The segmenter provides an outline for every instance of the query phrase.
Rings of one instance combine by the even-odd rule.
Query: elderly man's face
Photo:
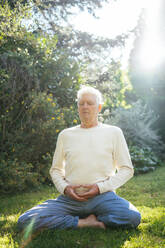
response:
[[[78,103],[78,108],[80,119],[83,122],[91,122],[97,120],[98,114],[101,109],[101,105],[98,106],[95,95],[88,93],[84,93],[86,94],[83,94]]]

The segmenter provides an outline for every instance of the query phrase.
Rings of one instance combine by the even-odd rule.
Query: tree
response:
[[[100,1],[96,0],[85,1],[79,1],[75,0],[65,1],[61,0],[57,1],[47,1],[40,0],[36,1],[33,1],[32,7],[33,11],[32,12],[34,22],[33,28],[33,32],[37,33],[39,29],[50,35],[57,35],[58,39],[56,46],[59,51],[60,49],[62,53],[67,53],[67,55],[78,62],[82,66],[81,71],[85,69],[87,70],[89,66],[93,63],[100,61],[100,57],[105,59],[102,59],[102,65],[106,63],[110,64],[112,60],[111,53],[114,48],[124,46],[125,40],[128,36],[128,34],[123,34],[118,36],[114,39],[111,39],[100,37],[83,32],[77,30],[71,25],[70,18],[79,13],[79,11],[88,11],[92,16],[96,17],[95,13],[96,9],[100,8],[109,1],[104,0]]]
[[[65,128],[68,122],[73,125],[73,120],[76,120],[76,116],[71,109],[70,116],[66,122],[64,112],[68,113],[70,108],[75,105],[75,95],[81,81],[79,73],[79,66],[77,62],[67,55],[67,51],[62,53],[56,46],[57,42],[57,35],[50,36],[41,32],[33,33],[21,26],[21,21],[27,14],[28,6],[23,6],[19,4],[12,10],[7,3],[0,6],[0,36],[1,40],[0,53],[0,129],[1,136],[0,147],[1,162],[0,165],[0,186],[4,191],[8,190],[23,189],[29,184],[33,185],[32,180],[45,182],[48,178],[48,163],[51,163],[51,154],[54,150],[55,145],[58,133],[61,129]],[[24,184],[20,187],[21,184],[17,184],[17,180]],[[8,179],[8,186],[4,186],[7,181]],[[63,109],[67,106],[68,109]]]
[[[165,10],[165,3],[161,0],[161,6],[158,19],[153,19],[153,27],[157,20],[157,24],[157,30],[155,30],[155,36],[150,36],[151,32],[147,25],[147,16],[145,12],[143,12],[139,19],[138,25],[134,31],[136,39],[135,37],[134,47],[131,53],[130,58],[130,76],[132,84],[133,84],[134,92],[138,97],[145,99],[152,110],[153,109],[159,118],[155,124],[155,128],[159,128],[160,135],[165,143],[165,97],[164,99],[165,91],[165,73],[164,69],[165,65],[165,57],[160,57],[159,63],[155,64],[151,64],[152,60],[156,60],[156,56],[158,55],[159,50],[156,50],[157,46],[159,48],[161,43],[164,48],[164,41],[165,32],[164,27],[165,23],[165,19],[163,14]],[[146,46],[145,45],[146,39],[147,34],[151,38],[148,42]],[[151,54],[146,61],[145,54],[148,48],[147,55],[150,53]],[[160,55],[164,54],[162,49]],[[156,43],[158,39],[160,43]],[[155,45],[151,47],[151,43]],[[158,38],[154,40],[154,37]],[[155,49],[156,53],[153,53]],[[145,51],[143,48],[145,46]],[[150,56],[153,54],[153,57]],[[146,66],[144,63],[145,60]]]

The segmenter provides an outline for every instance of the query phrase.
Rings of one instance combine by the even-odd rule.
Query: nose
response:
[[[88,103],[84,102],[83,107],[86,108],[88,107]]]

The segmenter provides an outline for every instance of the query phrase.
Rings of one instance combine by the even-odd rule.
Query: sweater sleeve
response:
[[[68,184],[65,179],[65,161],[63,147],[62,137],[61,132],[58,137],[55,151],[51,168],[50,169],[50,173],[52,180],[58,191],[62,194],[64,193],[64,190],[65,188]]]
[[[115,133],[113,151],[113,157],[114,165],[116,169],[116,171],[115,175],[111,176],[106,180],[102,182],[97,183],[98,186],[101,194],[102,193],[109,191],[114,191],[121,186],[127,182],[133,175],[134,171],[129,152],[128,147],[126,142],[122,131],[120,128],[116,128]]]

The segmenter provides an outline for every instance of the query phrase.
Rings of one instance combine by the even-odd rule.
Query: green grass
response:
[[[159,168],[153,172],[135,177],[117,191],[118,194],[130,201],[139,209],[142,215],[142,221],[137,230],[117,228],[117,229],[107,228],[104,232],[104,230],[85,228],[87,229],[69,230],[51,230],[44,231],[39,235],[35,237],[32,241],[28,243],[27,248],[55,248],[53,247],[62,248],[165,248],[165,166]],[[19,215],[36,204],[40,203],[47,199],[54,198],[58,195],[53,188],[46,187],[39,190],[41,191],[19,194],[14,195],[16,196],[0,196],[0,248],[12,248],[23,247],[22,244],[25,239],[25,237],[17,231],[16,225]]]

